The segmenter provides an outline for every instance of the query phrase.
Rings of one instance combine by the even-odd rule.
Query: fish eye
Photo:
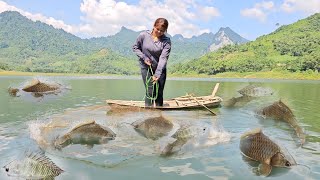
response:
[[[9,172],[9,168],[5,168],[5,171],[8,172]]]
[[[291,165],[292,164],[288,161],[286,161],[285,165],[286,167],[290,167]]]

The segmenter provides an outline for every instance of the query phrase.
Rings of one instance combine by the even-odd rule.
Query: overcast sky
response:
[[[320,0],[215,0],[129,0],[125,1],[105,0],[0,0],[0,12],[11,10],[19,12],[32,20],[39,20],[57,28],[61,28],[68,32],[83,38],[97,37],[113,35],[119,31],[123,25],[124,26],[135,31],[151,29],[156,18],[161,17],[168,19],[169,23],[168,33],[171,35],[180,34],[188,38],[199,35],[205,32],[217,32],[220,27],[229,27],[242,36],[250,40],[253,40],[262,35],[271,33],[280,25],[290,24],[314,14],[320,12]]]

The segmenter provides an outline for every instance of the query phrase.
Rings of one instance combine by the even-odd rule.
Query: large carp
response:
[[[156,140],[161,137],[167,135],[167,133],[171,131],[173,127],[173,123],[169,120],[161,116],[157,117],[155,117],[149,118],[141,122],[137,121],[131,124],[133,125],[135,130],[140,133],[144,136],[149,139]]]
[[[250,159],[257,161],[261,163],[258,167],[257,170],[258,175],[262,175],[267,176],[271,173],[272,166],[279,167],[284,167],[289,168],[292,166],[297,164],[294,159],[290,154],[275,143],[271,140],[265,135],[263,134],[262,130],[259,128],[247,132],[242,135],[240,141],[240,149],[242,154]]]
[[[112,130],[106,127],[103,127],[95,122],[94,120],[80,124],[72,129],[71,131],[62,136],[57,138],[54,143],[54,146],[58,149],[64,148],[65,147],[71,144],[79,144],[86,145],[89,147],[93,147],[94,144],[99,144],[106,143],[110,140],[111,140],[115,139],[116,135]]]
[[[59,90],[60,86],[59,84],[48,84],[41,82],[37,79],[33,79],[30,84],[23,88],[22,89],[23,91],[28,92],[35,92],[40,93],[52,91],[56,91]]]
[[[271,118],[277,120],[281,120],[287,122],[295,131],[301,142],[301,144],[302,146],[305,142],[305,135],[303,130],[299,125],[293,113],[289,107],[280,100],[279,100],[268,106],[261,109],[257,111],[257,114],[260,115],[265,118]]]

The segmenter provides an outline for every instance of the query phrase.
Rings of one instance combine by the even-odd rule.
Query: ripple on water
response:
[[[146,119],[152,117],[159,116],[159,112],[146,112],[142,111],[125,113],[120,116],[116,114],[106,116],[107,106],[89,106],[66,110],[61,114],[53,114],[48,117],[40,118],[36,121],[29,123],[30,137],[36,141],[41,146],[47,149],[51,153],[59,156],[77,159],[105,166],[112,166],[126,161],[129,159],[134,159],[145,156],[159,156],[157,149],[161,140],[155,141],[146,138],[137,133],[130,124],[136,121]],[[183,114],[175,112],[162,113],[163,116],[169,119],[175,124],[174,129],[167,135],[170,136],[181,126],[193,126],[206,127],[208,130],[203,134],[199,134],[187,143],[180,154],[180,158],[187,157],[192,157],[192,151],[196,149],[200,150],[221,143],[226,142],[230,140],[230,135],[224,129],[216,127],[216,121],[203,114],[205,112],[196,112],[188,111]],[[64,148],[60,152],[50,147],[55,137],[63,135],[79,124],[88,120],[94,120],[100,125],[108,127],[117,134],[116,138],[105,144],[100,145],[96,145],[91,148],[80,145],[70,145]]]
[[[160,167],[160,170],[165,173],[174,172],[182,176],[196,174],[203,174],[203,172],[202,171],[198,171],[194,169],[191,167],[191,163],[187,163],[184,165],[177,166],[165,167]]]

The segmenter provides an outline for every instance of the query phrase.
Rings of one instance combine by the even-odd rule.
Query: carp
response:
[[[285,104],[280,100],[279,100],[268,106],[258,110],[257,113],[259,115],[263,117],[264,118],[271,118],[276,120],[280,120],[284,121],[290,125],[295,131],[301,142],[301,144],[302,146],[305,142],[305,138],[306,138],[303,130],[299,125],[291,109]]]
[[[272,89],[268,88],[260,87],[256,85],[251,85],[253,84],[249,85],[245,87],[238,91],[241,95],[245,96],[258,97],[270,95],[274,94],[273,93]]]
[[[234,97],[225,101],[223,104],[223,105],[227,107],[242,106],[246,104],[255,99],[256,99],[256,97],[248,96],[244,95],[239,97]]]
[[[44,97],[42,96],[52,94],[56,95],[61,92],[62,92],[62,89],[69,89],[71,88],[63,87],[62,86],[62,85],[57,83],[49,84],[41,82],[37,79],[33,79],[28,85],[21,89],[9,87],[8,89],[8,93],[12,96],[14,97],[18,97],[22,94],[19,93],[20,91],[21,90],[25,92],[31,93],[31,95],[37,98],[40,97]]]
[[[54,146],[58,149],[64,148],[65,147],[71,144],[79,144],[86,145],[89,147],[93,147],[95,143],[96,144],[101,144],[106,143],[110,140],[111,140],[115,139],[116,135],[112,130],[106,127],[103,127],[95,122],[94,120],[80,124],[75,127],[69,132],[62,136],[57,138],[54,142]]]
[[[14,88],[10,87],[8,88],[8,92],[11,96],[16,97],[18,97],[17,92],[18,94],[19,90],[18,88]]]
[[[171,155],[180,150],[182,146],[188,142],[189,140],[198,136],[201,134],[202,134],[209,130],[208,129],[207,127],[201,127],[189,126],[185,126],[180,128],[170,137],[174,138],[174,141],[167,144],[161,152],[161,156],[167,156]]]
[[[167,135],[167,133],[171,131],[173,127],[173,123],[169,120],[161,116],[157,117],[148,118],[142,122],[136,121],[133,123],[132,124],[134,128],[136,131],[144,136],[149,139],[156,140],[163,136]]]
[[[297,165],[296,161],[293,158],[288,152],[283,149],[278,145],[271,140],[264,134],[260,128],[258,128],[247,132],[242,135],[240,139],[240,150],[243,155],[248,158],[257,161],[261,163],[258,167],[256,172],[260,175],[268,176],[271,172],[272,166],[279,167],[284,167],[289,168],[294,165]]]
[[[60,86],[59,84],[48,84],[41,82],[37,79],[33,79],[30,84],[23,88],[22,89],[23,91],[28,92],[34,92],[41,93],[51,91],[55,91],[59,90]]]

